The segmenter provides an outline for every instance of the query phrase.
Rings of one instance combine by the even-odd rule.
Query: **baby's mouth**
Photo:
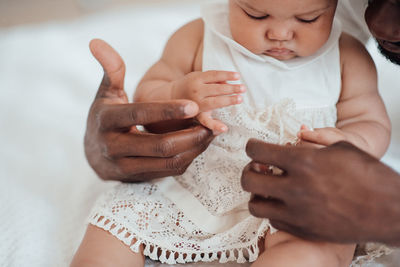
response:
[[[271,48],[273,49],[266,50],[265,54],[268,55],[283,56],[292,54],[293,52],[292,50],[285,48]]]

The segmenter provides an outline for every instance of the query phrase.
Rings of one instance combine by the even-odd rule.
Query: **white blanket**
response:
[[[192,0],[155,5],[133,6],[65,23],[51,23],[0,30],[0,140],[1,144],[0,163],[0,266],[67,266],[84,233],[86,217],[96,197],[104,190],[114,184],[100,181],[85,161],[82,145],[87,113],[102,76],[102,69],[92,57],[88,48],[89,41],[94,37],[104,39],[117,49],[125,60],[127,67],[126,88],[130,95],[147,68],[158,58],[167,39],[178,26],[198,16],[199,8]],[[396,169],[400,170],[400,91],[400,69],[388,64],[371,48],[380,71],[382,94],[389,109],[394,128],[393,141],[385,160]],[[399,258],[391,257],[380,261],[385,262],[400,262]],[[161,266],[157,263],[148,261],[148,266]],[[201,266],[215,266],[215,264],[202,264]],[[372,266],[384,266],[377,263]]]

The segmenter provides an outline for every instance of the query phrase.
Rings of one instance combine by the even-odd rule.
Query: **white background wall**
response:
[[[78,17],[87,14],[97,12],[103,12],[115,8],[123,6],[128,6],[134,4],[159,4],[169,2],[177,2],[177,0],[0,0],[0,27],[6,27],[23,24],[31,23],[35,23],[52,20],[65,20]],[[200,0],[186,0],[186,2],[192,2]]]

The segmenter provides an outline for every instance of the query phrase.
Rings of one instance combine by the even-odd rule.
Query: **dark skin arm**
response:
[[[350,144],[345,142],[340,142],[321,149],[306,147],[285,147],[277,145],[268,144],[258,140],[250,139],[245,150],[252,161],[244,169],[241,182],[244,189],[253,194],[249,206],[250,212],[257,217],[269,218],[274,227],[303,238],[311,240],[344,243],[358,243],[370,241],[380,242],[392,245],[400,245],[400,175],[380,161]],[[265,165],[274,165],[285,171],[281,176],[271,175]]]
[[[150,103],[128,103],[128,98],[123,88],[125,72],[125,64],[117,52],[102,40],[93,40],[90,44],[90,48],[93,55],[104,68],[104,76],[88,115],[87,126],[84,143],[86,157],[90,165],[103,180],[116,180],[126,182],[138,182],[166,176],[182,174],[194,159],[207,148],[213,137],[211,131],[201,126],[184,123],[185,129],[159,134],[140,132],[135,126],[140,125],[146,125],[164,121],[188,119],[197,115],[198,107],[196,103],[184,100]]]

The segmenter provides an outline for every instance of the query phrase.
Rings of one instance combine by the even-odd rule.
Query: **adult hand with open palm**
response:
[[[104,41],[97,39],[91,41],[90,48],[93,55],[102,66],[104,70],[104,76],[88,115],[86,132],[84,140],[85,154],[90,165],[103,180],[117,180],[125,182],[136,182],[183,173],[193,160],[197,156],[207,148],[213,137],[211,131],[199,125],[189,125],[184,129],[158,134],[139,131],[136,126],[175,120],[182,120],[194,117],[198,114],[198,107],[196,103],[186,100],[178,100],[166,102],[144,103],[129,103],[124,88],[125,65],[119,54]]]

